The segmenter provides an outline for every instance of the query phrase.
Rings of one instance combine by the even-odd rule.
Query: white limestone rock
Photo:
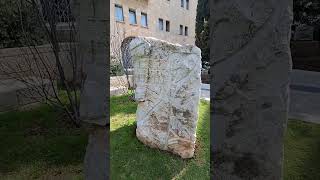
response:
[[[137,138],[145,144],[151,147],[160,149],[170,151],[184,158],[193,158],[196,139],[196,130],[198,115],[198,108],[201,84],[201,53],[200,49],[192,45],[188,45],[184,46],[170,43],[152,38],[135,37],[137,38],[131,38],[127,45],[127,49],[132,60],[134,69],[135,98],[138,102],[137,117],[137,127],[136,132]]]

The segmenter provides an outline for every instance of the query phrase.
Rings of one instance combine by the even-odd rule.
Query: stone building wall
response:
[[[40,101],[44,101],[44,95],[40,89],[45,88],[49,95],[53,95],[53,87],[52,85],[47,72],[49,72],[54,82],[57,80],[56,72],[55,57],[52,49],[50,45],[41,45],[34,48],[25,47],[0,49],[0,112],[7,111],[24,107],[24,106],[36,103]],[[65,44],[61,44],[61,60],[65,68],[69,68],[67,61],[69,52],[69,48]],[[70,69],[65,69],[65,71],[70,73]],[[55,82],[54,84],[54,88],[57,88]],[[71,77],[67,73],[67,78]]]
[[[124,0],[111,0],[110,3],[110,13],[111,23],[110,32],[112,37],[115,33],[121,31],[125,31],[125,37],[132,36],[148,36],[153,37],[164,40],[174,43],[185,44],[195,44],[195,24],[196,16],[197,0],[189,0],[189,9],[186,9],[186,0],[184,0],[185,6],[181,7],[181,0],[134,0],[130,1]],[[124,18],[124,22],[117,22],[115,18],[115,4],[122,6]],[[137,25],[130,25],[129,20],[129,9],[132,9],[136,11]],[[146,28],[141,26],[141,12],[146,13],[148,20],[148,27]],[[180,25],[187,26],[188,28],[188,36],[183,35],[179,35]],[[158,27],[158,19],[160,18],[164,20],[164,30],[160,31]],[[170,20],[170,32],[166,32],[165,27],[165,22]]]
[[[34,47],[24,47],[10,48],[0,49],[0,81],[3,80],[10,79],[14,78],[15,74],[19,75],[30,76],[34,76],[38,74],[35,71],[37,71],[37,66],[40,67],[41,71],[45,72],[46,71],[45,66],[48,67],[50,74],[54,74],[56,67],[55,62],[56,62],[54,54],[51,45],[47,44],[48,45],[42,45]],[[60,59],[62,64],[65,69],[65,73],[68,79],[72,78],[72,68],[69,62],[70,58],[70,50],[69,43],[60,43]],[[47,64],[45,65],[44,67],[43,63]]]

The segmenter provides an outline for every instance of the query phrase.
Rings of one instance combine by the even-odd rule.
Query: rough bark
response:
[[[229,0],[225,1],[211,1],[211,8],[210,22],[211,30],[211,51],[212,93],[212,136],[212,167],[213,179],[222,180],[226,179],[237,180],[282,180],[283,136],[286,125],[288,110],[289,75],[292,69],[290,47],[290,29],[292,21],[292,0],[262,0],[258,1],[250,0],[242,1]]]
[[[86,153],[84,162],[84,169],[85,179],[88,180],[107,180],[109,177],[109,165],[108,167],[109,161],[109,151],[108,153],[109,145],[109,133],[108,128],[110,127],[105,127],[93,125],[88,125],[87,129],[89,133],[89,137],[88,144],[86,149]]]
[[[83,122],[92,126],[89,131],[89,142],[87,148],[84,164],[85,170],[84,169],[86,180],[104,180],[108,179],[109,164],[108,145],[108,133],[109,129],[107,127],[109,123],[108,112],[108,105],[109,100],[108,96],[109,92],[108,86],[109,82],[107,78],[108,76],[109,44],[109,11],[108,13],[109,2],[105,0],[83,0],[78,2],[80,7],[79,10],[79,29],[80,37],[79,41],[80,49],[80,60],[84,62],[84,74],[85,80],[81,94],[80,109],[80,116]]]

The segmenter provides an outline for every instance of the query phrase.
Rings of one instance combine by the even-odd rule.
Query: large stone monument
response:
[[[288,109],[289,76],[292,66],[290,48],[290,30],[293,16],[292,11],[292,0],[247,0],[243,1],[233,0],[221,1],[211,1],[210,23],[211,33],[211,51],[212,95],[211,99],[213,110],[211,115],[212,119],[211,130],[213,166],[212,167],[213,179],[222,180],[282,180],[283,139],[284,131],[286,126]]]
[[[184,158],[193,158],[196,139],[196,130],[198,115],[198,108],[200,93],[201,77],[200,73],[201,69],[201,53],[200,49],[192,45],[188,45],[184,46],[170,43],[152,38],[143,38],[137,37],[135,38],[129,38],[124,40],[125,48],[132,59],[134,70],[135,98],[138,103],[137,115],[137,125],[136,134],[138,139],[145,144],[151,147],[160,149],[170,151]]]

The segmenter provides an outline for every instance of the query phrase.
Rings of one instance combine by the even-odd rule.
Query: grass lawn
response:
[[[82,163],[85,152],[85,149],[87,141],[87,136],[83,129],[76,128],[64,122],[60,116],[60,112],[46,106],[42,106],[28,111],[12,112],[0,114],[0,180],[4,179],[8,180],[15,179],[23,180],[36,179],[81,179],[82,175]]]
[[[210,146],[209,103],[204,101],[201,102],[200,109],[200,115],[198,123],[197,136],[197,148],[195,154],[195,158],[188,160],[183,160],[178,156],[167,152],[149,148],[136,139],[135,133],[136,123],[135,118],[136,104],[132,102],[128,102],[128,98],[124,96],[122,97],[116,97],[111,100],[111,127],[110,137],[111,157],[110,161],[111,165],[111,179],[120,180],[138,180],[149,179],[156,180],[161,179],[165,180],[170,179],[210,179]]]
[[[36,179],[57,179],[78,180],[83,179],[83,172],[82,165],[87,139],[87,135],[82,128],[76,128],[64,123],[59,116],[60,112],[51,109],[45,106],[41,106],[34,109],[35,110],[9,112],[0,114],[0,180],[19,179],[23,180]],[[146,147],[135,138],[135,119],[136,103],[128,101],[126,96],[114,97],[111,100],[111,139],[110,143],[111,151],[111,179],[142,179],[209,179],[209,104],[206,102],[202,102],[200,107],[200,118],[198,126],[197,139],[197,146],[195,158],[188,160],[182,160],[178,156],[162,151]],[[320,125],[312,124],[294,120],[289,120],[285,141],[284,180],[316,180],[320,179]]]
[[[295,120],[291,120],[289,121],[285,139],[284,160],[284,180],[320,180],[320,125],[318,124],[307,123]]]

